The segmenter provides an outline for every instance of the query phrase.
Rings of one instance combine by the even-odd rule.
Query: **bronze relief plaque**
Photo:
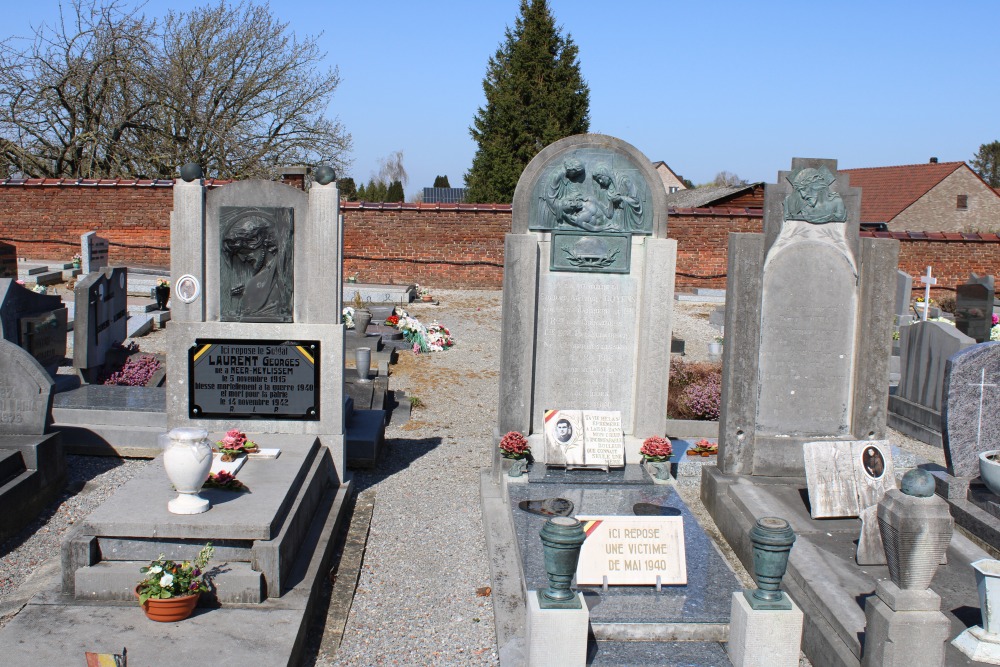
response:
[[[288,323],[293,321],[293,278],[294,274],[293,207],[220,207],[220,320],[227,322],[273,322]]]

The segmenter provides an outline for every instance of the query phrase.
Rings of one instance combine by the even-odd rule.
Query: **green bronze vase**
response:
[[[574,518],[561,516],[548,519],[540,532],[544,555],[544,563],[550,586],[544,591],[538,591],[539,607],[545,609],[581,609],[580,601],[577,596],[570,588],[572,580],[575,575],[582,545],[586,537],[581,522]]]
[[[743,592],[753,609],[787,610],[791,608],[791,602],[780,589],[781,581],[786,571],[791,548],[796,538],[795,534],[786,520],[775,517],[764,517],[759,519],[749,533],[753,551],[753,574],[758,586],[756,590]]]

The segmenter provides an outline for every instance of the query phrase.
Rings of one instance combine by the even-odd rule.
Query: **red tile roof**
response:
[[[838,172],[850,174],[850,187],[862,187],[861,222],[889,222],[948,176],[958,169],[966,166],[964,162],[944,162],[884,167],[852,169],[842,169]]]

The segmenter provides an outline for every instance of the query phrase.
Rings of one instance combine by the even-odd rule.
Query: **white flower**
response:
[[[174,579],[173,575],[169,574],[165,574],[161,577],[159,582],[161,587],[168,587],[172,584]]]
[[[149,573],[152,574],[157,574],[163,571],[161,566],[154,566],[150,568],[149,569]]]
[[[991,328],[990,339],[993,341],[1000,341],[1000,324],[995,325]]]

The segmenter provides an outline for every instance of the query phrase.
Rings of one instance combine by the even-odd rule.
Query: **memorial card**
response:
[[[546,448],[546,465],[573,467],[620,467],[624,465],[624,439],[621,422],[621,412],[613,411],[546,410],[544,428]]]
[[[682,516],[629,517],[625,516],[578,516],[583,525],[586,537],[582,548],[576,576],[578,585],[603,585],[606,576],[608,585],[656,585],[658,576],[662,585],[687,585],[685,548]]]
[[[889,489],[895,488],[895,478],[888,441],[821,441],[803,443],[803,450],[811,513],[812,518],[833,518],[858,517],[864,509],[878,503]]]

